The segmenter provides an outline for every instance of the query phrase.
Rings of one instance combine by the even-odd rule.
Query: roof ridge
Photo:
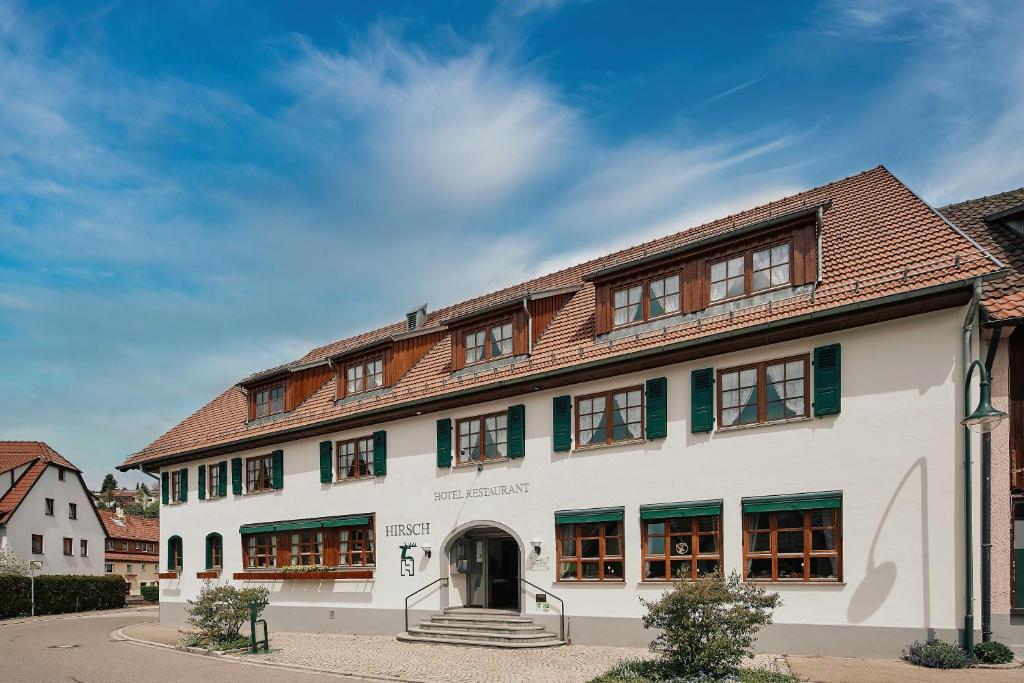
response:
[[[954,209],[962,206],[991,200],[1004,197],[1004,196],[1024,191],[1024,186],[1011,189],[1001,192],[985,196],[972,198],[942,206],[937,210],[942,211],[949,209]]]

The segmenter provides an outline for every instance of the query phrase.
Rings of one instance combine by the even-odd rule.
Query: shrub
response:
[[[768,592],[762,587],[742,582],[738,573],[734,571],[726,578],[719,571],[693,581],[679,580],[657,601],[640,600],[649,611],[643,618],[645,628],[662,629],[650,646],[653,651],[660,654],[667,670],[677,677],[707,676],[720,679],[739,675],[739,666],[744,657],[752,657],[751,648],[759,628],[772,622],[772,612],[781,602],[778,594]]]
[[[194,628],[204,644],[213,647],[226,642],[233,642],[240,638],[240,629],[250,618],[250,602],[255,602],[259,605],[257,618],[268,603],[269,591],[265,587],[238,589],[229,585],[213,585],[207,580],[195,601],[189,600],[187,610],[188,615],[187,623]]]
[[[923,643],[916,641],[905,648],[903,654],[904,659],[913,664],[930,668],[951,669],[968,668],[972,663],[970,655],[959,645],[934,639]]]
[[[620,661],[603,674],[592,679],[588,683],[645,683],[665,680],[662,661],[654,659],[634,659]]]
[[[144,600],[148,602],[159,602],[159,586],[155,585],[148,585],[140,587],[141,594]]]
[[[799,679],[793,675],[779,671],[777,667],[767,668],[740,669],[738,675],[722,678],[706,675],[696,675],[685,677],[678,677],[668,670],[664,662],[656,659],[636,659],[632,660],[623,660],[601,675],[590,680],[589,683],[663,683],[667,681],[678,683],[799,683]]]
[[[9,548],[7,546],[0,548],[0,575],[5,575],[24,576],[28,574],[28,564]]]
[[[738,679],[741,683],[799,683],[800,679],[793,674],[780,671],[775,665],[769,668],[762,668],[741,669]]]
[[[975,659],[988,664],[1005,664],[1013,661],[1014,655],[1011,649],[1004,644],[994,641],[989,641],[976,644],[973,651]]]
[[[125,607],[126,584],[122,576],[40,575],[35,578],[35,614],[40,615]],[[29,577],[5,575],[0,577],[0,618],[6,618],[31,614],[31,581]]]

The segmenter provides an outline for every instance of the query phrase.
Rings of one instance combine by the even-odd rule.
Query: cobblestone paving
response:
[[[271,653],[260,658],[284,664],[292,664],[353,674],[415,679],[425,681],[507,683],[534,682],[583,683],[623,659],[651,656],[645,648],[573,645],[527,650],[506,650],[477,647],[464,647],[438,644],[402,643],[390,636],[372,635],[349,635],[279,632],[271,636]],[[785,671],[785,660],[762,654],[751,665],[767,665],[773,660]]]

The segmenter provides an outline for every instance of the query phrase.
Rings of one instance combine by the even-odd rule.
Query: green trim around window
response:
[[[357,516],[351,516],[292,521],[267,524],[258,524],[242,526],[238,529],[240,534],[249,534],[278,532],[310,529],[358,526],[365,526],[370,524],[372,518],[368,515],[361,515]]]
[[[701,501],[646,505],[640,507],[640,520],[655,520],[712,515],[721,515],[722,509],[722,500],[705,500]]]
[[[239,529],[240,534],[270,533],[276,531],[276,527],[272,523],[267,525],[257,525],[246,527],[244,526]]]
[[[806,493],[787,495],[777,495],[757,497],[747,497],[742,500],[743,513],[807,510],[812,509],[837,509],[841,507],[842,501],[842,491],[828,491],[826,492]]]
[[[339,519],[328,520],[323,522],[322,526],[326,528],[357,526],[365,526],[370,524],[370,518],[367,516],[358,516]]]
[[[562,524],[605,522],[622,521],[624,516],[624,508],[618,507],[616,508],[598,508],[578,510],[559,511],[555,513],[555,524]]]

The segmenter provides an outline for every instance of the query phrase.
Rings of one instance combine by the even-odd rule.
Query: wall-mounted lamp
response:
[[[421,547],[424,553],[425,557],[429,559],[432,555],[432,549],[431,545],[427,544],[423,544]]]
[[[531,545],[536,555],[540,555],[541,551],[541,540],[536,538],[531,540]]]

